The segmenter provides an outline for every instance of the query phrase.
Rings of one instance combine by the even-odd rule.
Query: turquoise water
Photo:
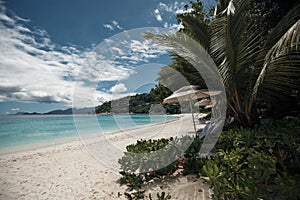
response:
[[[53,115],[49,116],[0,116],[0,149],[3,149],[11,147],[16,147],[22,145],[32,144],[42,142],[48,142],[52,140],[63,139],[77,137],[79,132],[81,136],[84,134],[96,134],[104,132],[111,132],[148,124],[163,122],[176,118],[174,116],[164,115],[141,115],[138,114],[134,115],[100,115],[96,116],[90,115],[83,115],[74,117],[70,115],[66,116]]]

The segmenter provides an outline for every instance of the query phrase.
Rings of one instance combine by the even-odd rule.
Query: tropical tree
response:
[[[171,60],[171,64],[167,66],[162,67],[157,80],[160,86],[164,85],[166,87],[174,91],[186,85],[187,80],[190,85],[199,85],[204,88],[206,88],[206,85],[200,74],[191,63],[190,63],[184,58],[177,54],[173,53],[170,54]],[[198,0],[195,2],[190,1],[190,5],[184,5],[185,12],[176,15],[179,24],[181,24],[183,28],[180,29],[179,32],[184,33],[188,35],[195,40],[201,44],[207,49],[209,48],[208,31],[209,33],[209,20],[211,12],[205,10],[202,2]],[[154,90],[159,89],[161,88],[159,86],[158,88],[154,88]],[[165,95],[162,99],[167,97]]]
[[[217,66],[225,87],[227,99],[228,115],[234,117],[236,122],[246,127],[253,126],[259,123],[259,115],[258,105],[264,104],[270,106],[279,105],[283,106],[286,100],[294,94],[299,93],[300,83],[300,55],[299,51],[300,43],[300,2],[293,2],[293,6],[286,9],[286,12],[281,12],[282,16],[275,19],[266,19],[266,16],[274,10],[280,10],[280,3],[262,4],[253,0],[234,0],[228,1],[218,1],[218,6],[215,13],[210,22],[210,30],[208,33],[209,47],[207,51]],[[172,52],[190,61],[194,64],[201,60],[200,54],[200,48],[206,47],[203,43],[191,38],[187,33],[168,33],[161,35],[146,33],[145,37],[153,40],[159,44],[170,47]],[[268,26],[261,27],[265,22],[258,18],[264,18],[269,21]],[[200,27],[195,27],[197,33]],[[199,45],[193,45],[197,41]]]

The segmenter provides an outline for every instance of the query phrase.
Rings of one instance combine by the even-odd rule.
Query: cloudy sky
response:
[[[82,0],[28,0],[24,1],[16,0],[0,0],[0,115],[21,112],[45,112],[55,109],[63,109],[71,107],[82,107],[98,105],[105,101],[136,93],[147,92],[153,87],[160,67],[169,63],[168,50],[156,46],[150,41],[145,40],[140,36],[142,32],[148,31],[160,33],[172,30],[176,32],[180,27],[175,18],[176,14],[184,12],[183,6],[189,1],[185,0],[112,0],[106,1],[92,0],[88,1]]]

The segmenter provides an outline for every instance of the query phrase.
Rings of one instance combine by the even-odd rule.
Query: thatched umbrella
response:
[[[217,95],[221,93],[221,91],[209,91],[206,89],[200,89],[200,86],[194,85],[188,85],[190,86],[185,86],[177,90],[171,95],[168,97],[164,99],[163,103],[174,103],[186,101],[189,101],[190,105],[195,133],[197,132],[196,128],[193,110],[192,105],[192,100],[195,100],[203,98],[208,98],[206,97]]]
[[[211,100],[207,99],[202,99],[202,100],[195,103],[194,106],[205,106],[212,105],[212,104]]]

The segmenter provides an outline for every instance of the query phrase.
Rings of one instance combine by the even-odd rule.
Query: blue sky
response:
[[[160,33],[166,31],[177,31],[180,27],[175,17],[177,13],[184,12],[183,6],[189,1],[185,0],[113,0],[106,1],[94,0],[87,1],[83,0],[28,0],[24,1],[16,0],[0,1],[0,115],[21,112],[45,112],[55,109],[65,109],[73,106],[82,107],[98,105],[105,101],[136,93],[147,92],[154,84],[160,67],[169,63],[168,53],[166,49],[156,46],[140,37],[141,33],[147,31],[157,31],[158,29],[151,29],[143,27],[158,27]]]

